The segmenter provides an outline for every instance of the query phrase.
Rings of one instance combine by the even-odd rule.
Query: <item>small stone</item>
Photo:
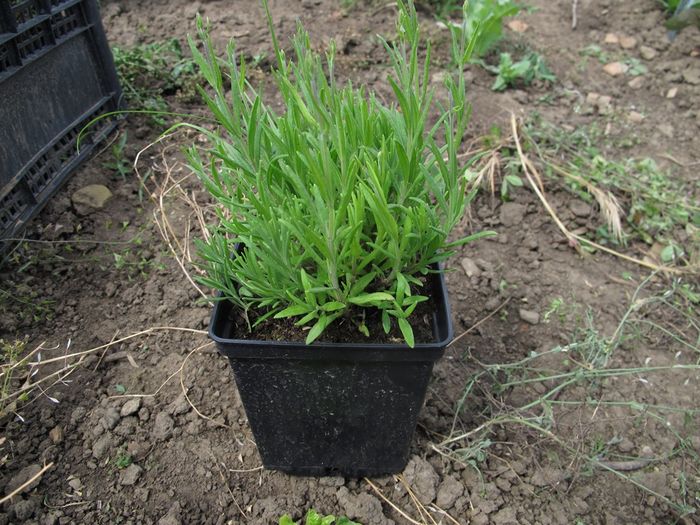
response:
[[[645,80],[643,76],[637,76],[629,81],[628,84],[629,87],[636,90],[641,88],[644,84]]]
[[[683,81],[689,84],[694,85],[700,85],[700,68],[687,68],[682,72]]]
[[[12,492],[37,475],[41,470],[41,466],[37,464],[32,464],[22,469],[10,479],[5,488],[5,493],[9,493]],[[23,492],[28,492],[35,488],[40,482],[40,478],[39,477],[21,491]]]
[[[586,101],[589,105],[597,105],[597,103],[601,95],[595,92],[591,92],[587,94]]]
[[[122,407],[120,413],[121,417],[127,417],[137,413],[141,406],[141,398],[134,398],[127,401]]]
[[[508,226],[520,226],[523,220],[526,212],[526,207],[521,204],[510,202],[502,204],[500,211],[500,219],[503,225]]]
[[[181,514],[181,508],[179,502],[175,501],[172,505],[169,510],[167,514],[158,520],[157,525],[182,525]]]
[[[640,54],[643,59],[648,60],[652,60],[658,56],[658,52],[655,49],[648,46],[641,46],[640,49]]]
[[[166,440],[172,435],[174,427],[174,421],[168,413],[164,412],[160,412],[156,417],[154,426],[153,433],[156,439],[162,440]]]
[[[73,478],[68,481],[68,485],[75,491],[79,491],[82,489],[83,485],[81,479],[76,477],[77,478]]]
[[[478,276],[481,275],[481,271],[473,260],[466,257],[461,260],[461,265],[466,275],[470,278],[474,276]]]
[[[54,444],[58,444],[62,442],[64,438],[64,433],[62,427],[58,426],[56,426],[49,432],[49,436],[51,440]]]
[[[538,325],[540,317],[538,313],[533,311],[520,308],[519,313],[520,319],[525,322],[532,325]]]
[[[629,50],[634,49],[637,45],[637,39],[633,37],[629,36],[622,36],[619,40],[620,46],[624,49]]]
[[[627,71],[628,67],[624,64],[620,62],[612,62],[605,65],[603,69],[609,75],[615,77],[619,76],[623,74]]]
[[[609,44],[615,44],[613,45],[619,44],[620,41],[618,36],[616,34],[612,33],[607,33],[604,39],[604,43]]]
[[[135,484],[138,480],[143,470],[140,466],[132,463],[121,472],[119,479],[120,484],[126,486],[130,486]]]
[[[511,21],[507,23],[507,27],[511,30],[517,33],[523,33],[529,28],[528,24],[522,21],[516,19]]]
[[[600,113],[602,114],[606,114],[610,112],[612,108],[612,97],[605,95],[601,95],[598,99],[596,104]]]
[[[592,208],[590,205],[583,201],[577,199],[571,201],[569,207],[571,211],[575,216],[585,218],[590,216],[592,212]]]
[[[617,445],[618,450],[622,453],[626,454],[632,452],[634,449],[634,445],[632,441],[627,438],[623,438]]]
[[[678,93],[678,89],[677,87],[673,87],[669,89],[666,95],[667,100],[668,99],[672,99],[676,97]]]
[[[629,113],[628,118],[629,121],[636,124],[643,122],[644,118],[644,117],[641,113],[634,111],[633,111]]]
[[[144,407],[139,410],[138,415],[139,420],[143,422],[148,421],[150,417],[150,412],[148,408]]]
[[[100,209],[104,207],[108,200],[112,197],[112,193],[105,185],[93,184],[82,188],[74,193],[71,198],[72,203],[79,215],[88,215],[94,209]]]
[[[115,428],[119,421],[121,416],[117,409],[113,407],[108,407],[100,421],[103,427],[107,430],[111,430]]]

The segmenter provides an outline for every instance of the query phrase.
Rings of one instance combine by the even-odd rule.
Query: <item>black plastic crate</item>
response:
[[[96,0],[0,0],[0,240],[12,237],[39,211],[67,177],[116,126],[116,118],[105,118],[92,125],[79,137],[85,126],[98,116],[121,109],[121,94],[114,65],[101,22]]]

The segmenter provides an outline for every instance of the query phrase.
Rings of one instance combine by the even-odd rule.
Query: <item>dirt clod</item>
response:
[[[141,406],[141,398],[135,398],[127,401],[122,407],[120,413],[121,417],[127,417],[136,414],[139,410]]]
[[[136,464],[131,464],[123,470],[120,474],[119,481],[121,485],[128,486],[134,485],[138,480],[143,470],[141,467]]]
[[[33,464],[24,468],[12,477],[5,487],[5,493],[10,493],[14,491],[40,472],[41,466],[37,464]],[[37,479],[24,488],[22,492],[28,492],[37,487],[41,479]]]
[[[500,211],[500,217],[501,223],[505,226],[515,226],[521,223],[524,218],[526,211],[526,207],[521,204],[513,202],[507,202],[502,205]]]
[[[464,492],[464,486],[456,479],[450,476],[445,479],[440,485],[437,492],[437,497],[436,504],[443,509],[451,508],[455,502]]]
[[[158,520],[158,525],[182,525],[181,512],[181,508],[180,504],[176,500],[171,506],[168,511],[166,515],[162,517]]]
[[[427,461],[417,456],[413,456],[410,460],[404,472],[404,476],[407,483],[412,487],[420,501],[424,504],[429,504],[435,500],[437,493],[437,487],[440,479],[432,465]]]
[[[384,515],[381,502],[375,497],[367,493],[361,493],[357,495],[351,494],[346,487],[341,487],[337,492],[338,503],[348,517],[363,523],[382,525],[394,525],[394,521],[388,518]]]
[[[153,432],[155,438],[159,440],[165,440],[172,436],[173,431],[174,427],[174,421],[170,415],[165,412],[160,412],[156,417]]]

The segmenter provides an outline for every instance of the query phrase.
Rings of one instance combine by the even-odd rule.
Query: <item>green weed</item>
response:
[[[192,59],[184,54],[179,40],[174,38],[163,42],[137,45],[131,48],[113,47],[112,50],[119,79],[127,102],[131,110],[143,110],[151,112],[151,118],[159,125],[165,124],[165,116],[157,114],[167,112],[169,108],[164,96],[178,95],[185,100],[194,100],[199,79],[196,67]]]
[[[638,238],[650,246],[656,244],[662,245],[661,256],[664,262],[691,263],[700,255],[700,208],[692,196],[700,191],[700,182],[685,182],[670,171],[660,169],[656,162],[651,158],[613,160],[604,155],[599,145],[604,140],[598,128],[579,128],[572,132],[560,130],[535,118],[526,125],[526,135],[530,141],[530,146],[544,162],[545,173],[559,179],[563,174],[567,189],[583,200],[593,202],[594,198],[581,181],[613,193],[625,211],[625,221],[626,229],[620,241],[606,224],[596,231],[596,235],[601,242],[612,244],[625,244]]]
[[[103,167],[110,170],[124,181],[126,181],[127,175],[130,175],[132,171],[132,164],[126,156],[127,133],[124,129],[119,136],[118,140],[111,146],[112,159],[108,162],[103,163]]]
[[[26,340],[10,340],[0,339],[0,414],[4,415],[7,407],[9,405],[11,395],[17,388],[17,383],[22,376],[26,368]]]
[[[303,525],[362,525],[343,516],[337,518],[332,515],[322,516],[311,508],[307,513],[303,521]],[[288,515],[283,515],[279,521],[279,525],[302,525],[302,520],[295,521]]]
[[[463,33],[468,42],[478,34],[472,55],[475,60],[483,57],[491,50],[502,37],[504,19],[518,14],[524,7],[512,0],[471,0],[464,2],[462,23],[453,27]]]
[[[556,78],[546,65],[544,58],[540,54],[532,52],[518,62],[514,62],[510,53],[501,53],[498,67],[486,66],[486,69],[497,75],[496,79],[492,87],[493,91],[503,91],[520,83],[524,85],[529,85],[535,80],[540,80],[548,82],[555,82]]]
[[[117,469],[125,469],[133,463],[133,458],[125,452],[121,452],[114,460],[114,464]]]

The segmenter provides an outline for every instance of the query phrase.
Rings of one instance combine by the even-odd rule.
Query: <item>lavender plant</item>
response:
[[[460,161],[459,152],[470,117],[463,68],[469,61],[479,36],[476,30],[468,40],[465,31],[453,31],[452,50],[456,71],[444,81],[449,100],[445,106],[437,102],[430,81],[431,46],[427,43],[423,54],[418,20],[412,0],[398,0],[397,39],[383,43],[394,70],[389,81],[397,102],[386,106],[373,92],[335,78],[335,48],[332,43],[324,58],[312,49],[308,33],[299,25],[293,41],[293,58],[289,58],[278,42],[267,2],[263,0],[276,60],[275,79],[285,107],[279,114],[269,107],[247,79],[245,61],[237,54],[235,43],[229,44],[224,64],[230,78],[230,93],[205,25],[198,20],[198,33],[204,49],[201,53],[195,41],[190,40],[191,51],[211,91],[200,90],[219,126],[215,132],[200,128],[211,144],[205,153],[195,146],[188,150],[189,163],[218,204],[218,224],[212,226],[210,240],[197,243],[206,275],[201,282],[222,292],[221,298],[234,302],[255,324],[269,318],[294,318],[298,326],[309,326],[306,344],[314,342],[328,326],[342,316],[352,316],[361,333],[369,335],[362,311],[379,308],[383,327],[387,334],[396,322],[408,346],[416,344],[409,317],[427,296],[419,293],[423,283],[421,278],[454,253],[455,248],[489,234],[483,232],[450,241],[449,234],[461,219],[473,194],[466,193],[465,167]],[[429,125],[429,117],[434,107],[440,112],[436,123]]]

